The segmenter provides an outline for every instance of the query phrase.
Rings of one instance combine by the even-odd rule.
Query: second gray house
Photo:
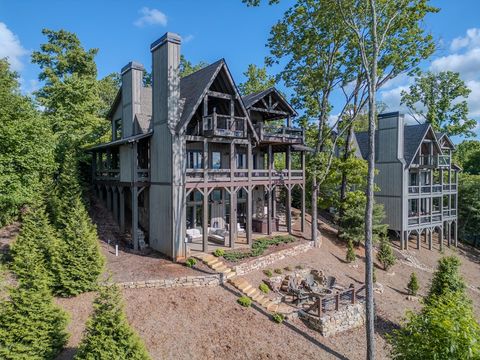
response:
[[[431,249],[433,234],[437,233],[441,249],[444,243],[457,245],[457,192],[459,167],[452,163],[452,153],[455,147],[447,135],[435,132],[429,124],[405,125],[404,115],[397,112],[379,114],[378,121],[378,129],[376,133],[376,143],[375,166],[378,171],[376,178],[376,183],[380,189],[375,195],[376,202],[384,205],[386,216],[385,222],[389,224],[389,229],[394,231],[400,236],[401,249],[407,249],[410,237],[415,236],[417,246],[419,249],[422,234]],[[368,146],[368,137],[366,132],[356,132],[355,137],[356,145],[362,157],[367,158]]]

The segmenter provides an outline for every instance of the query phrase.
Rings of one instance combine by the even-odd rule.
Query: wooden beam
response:
[[[233,96],[229,94],[213,91],[209,90],[208,92],[207,90],[207,95],[212,97],[226,99],[233,99]]]
[[[237,194],[234,187],[230,187],[230,221],[229,230],[230,244],[229,244],[231,249],[234,249],[235,245],[237,228]]]
[[[247,190],[247,209],[246,230],[247,243],[251,249],[252,246],[252,209],[253,203],[252,192],[252,187],[248,185]]]
[[[261,112],[269,113],[274,114],[286,116],[290,115],[286,112],[278,110],[276,110],[270,109],[272,110],[261,108],[255,107],[251,107],[250,110]]]
[[[205,190],[204,188],[203,195],[203,214],[202,212],[203,218],[203,232],[202,251],[206,253],[207,251],[208,253],[208,199],[209,193],[206,188]]]
[[[124,187],[119,187],[119,200],[120,198],[119,205],[119,223],[121,232],[124,232],[125,230],[125,194]]]

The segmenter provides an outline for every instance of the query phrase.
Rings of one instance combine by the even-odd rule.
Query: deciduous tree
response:
[[[276,82],[275,77],[268,74],[266,67],[259,67],[254,64],[249,64],[247,70],[243,74],[246,78],[246,82],[240,83],[238,87],[240,92],[244,96],[250,94],[255,93],[266,90],[274,86]]]

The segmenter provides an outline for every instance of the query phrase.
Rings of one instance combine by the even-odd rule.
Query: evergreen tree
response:
[[[0,58],[0,179],[0,227],[14,220],[19,216],[21,207],[37,203],[44,188],[44,184],[49,180],[56,168],[54,160],[55,141],[48,122],[38,111],[29,97],[21,95],[18,74],[10,70],[8,62]]]
[[[248,79],[244,82],[239,84],[238,88],[242,95],[246,95],[263,91],[275,86],[276,81],[274,76],[269,76],[265,67],[258,67],[253,64],[249,64],[247,70],[242,74]]]
[[[476,359],[480,359],[480,327],[475,319],[471,303],[462,293],[448,291],[441,296],[434,296],[417,315],[411,312],[407,313],[407,321],[399,330],[395,330],[388,340],[391,346],[391,354],[393,360],[415,360],[420,359],[425,360]]]
[[[383,266],[385,271],[387,271],[395,264],[396,260],[396,258],[393,252],[391,245],[387,236],[382,236],[380,239],[380,246],[379,250],[377,254],[377,259]]]
[[[426,298],[427,304],[434,296],[441,296],[448,292],[458,292],[463,294],[466,287],[465,283],[459,271],[459,268],[461,264],[460,260],[454,256],[447,256],[449,257],[444,257],[439,260],[436,271],[433,276],[430,290],[427,299]]]
[[[419,285],[417,277],[415,272],[412,272],[409,281],[407,285],[407,289],[408,289],[410,295],[416,296],[419,289]]]
[[[347,243],[347,247],[346,260],[348,263],[352,262],[356,260],[356,256],[354,248],[353,241],[352,240],[348,240]]]
[[[189,75],[207,66],[208,64],[203,61],[201,61],[197,64],[193,64],[182,55],[180,57],[179,71],[180,77],[184,77]]]
[[[0,308],[0,358],[7,360],[17,360],[24,359],[35,360],[54,359],[66,343],[68,336],[65,330],[67,323],[67,316],[59,307],[55,305],[50,291],[43,261],[40,253],[36,251],[23,253],[22,258],[24,263],[18,286],[10,289],[8,299],[2,302]]]
[[[117,286],[113,285],[100,287],[98,296],[94,302],[94,309],[93,314],[88,321],[82,342],[75,357],[76,360],[105,360],[116,359],[145,360],[150,358],[143,344],[138,336],[129,325],[124,314],[123,305],[120,292]]]
[[[50,224],[45,210],[43,206],[31,209],[22,217],[22,225],[20,233],[11,247],[10,253],[13,259],[11,264],[11,268],[19,279],[25,279],[30,277],[31,265],[24,260],[29,257],[30,253],[34,253],[38,256],[39,266],[45,267],[46,281],[50,287],[56,282],[60,257],[60,244],[54,228]]]
[[[104,258],[101,253],[97,238],[96,227],[92,224],[84,205],[78,194],[69,205],[70,207],[61,219],[61,228],[59,231],[60,237],[64,242],[62,249],[62,254],[60,264],[61,268],[58,275],[58,282],[55,288],[56,293],[63,296],[72,296],[96,288],[98,277],[102,274],[104,263]]]

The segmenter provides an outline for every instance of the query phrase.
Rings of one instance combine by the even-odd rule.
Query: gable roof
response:
[[[246,108],[249,109],[255,104],[263,98],[272,93],[276,94],[280,99],[283,104],[288,110],[292,116],[296,116],[297,113],[288,102],[280,92],[274,87],[271,87],[268,89],[247,95],[242,98]]]
[[[404,125],[404,148],[403,155],[407,166],[409,166],[413,160],[418,150],[418,149],[427,133],[431,128],[429,124],[423,123],[425,124],[411,125]],[[366,159],[368,155],[368,132],[355,132],[356,140],[363,158]],[[376,130],[375,137],[375,142],[378,143],[378,130]]]

